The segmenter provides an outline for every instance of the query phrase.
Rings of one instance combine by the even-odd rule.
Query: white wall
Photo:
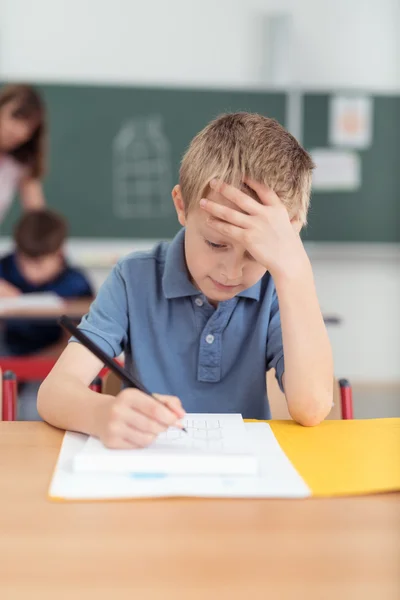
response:
[[[343,86],[388,90],[400,89],[400,1],[394,0],[112,0],[0,0],[0,76],[4,78],[65,81],[87,81],[137,83],[164,83],[244,87],[254,87],[264,83],[265,18],[268,14],[287,12],[293,16],[293,71],[298,84],[311,87]]]
[[[76,0],[0,0],[0,79],[40,81],[166,84],[244,88],[265,86],[265,50],[267,46],[265,20],[268,14],[289,12],[293,19],[293,70],[296,84],[309,88],[352,87],[375,91],[400,91],[400,0]],[[383,259],[374,250],[364,253],[364,258],[349,258],[343,251],[321,252],[317,248],[311,253],[320,301],[325,312],[339,313],[344,319],[343,326],[330,329],[337,374],[365,381],[400,380],[400,274],[398,252]],[[105,271],[95,268],[90,271],[97,284],[103,280]],[[78,243],[75,253],[80,254]]]

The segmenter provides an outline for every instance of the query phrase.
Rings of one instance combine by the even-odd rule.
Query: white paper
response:
[[[14,297],[0,298],[0,311],[27,309],[46,309],[59,308],[63,306],[63,301],[57,294],[50,292],[44,292],[42,293],[34,293],[22,294],[19,296]]]
[[[361,184],[361,163],[360,158],[357,153],[349,150],[336,150],[325,148],[318,148],[311,151],[312,158],[315,164],[315,168],[313,174],[312,186],[314,191],[353,191],[358,189]]]
[[[77,453],[73,462],[73,467],[76,472],[145,473],[176,475],[255,475],[258,470],[258,460],[252,449],[241,414],[186,414],[182,422],[186,432],[176,428],[171,428],[158,436],[150,446],[142,449],[120,450],[106,448],[101,441],[93,437],[88,439],[81,452]]]
[[[72,500],[124,499],[150,497],[174,497],[178,496],[197,497],[252,498],[304,498],[312,495],[310,490],[282,450],[268,424],[262,423],[248,423],[245,427],[249,435],[253,449],[259,460],[259,472],[258,476],[232,477],[223,477],[215,476],[207,477],[167,476],[159,477],[119,475],[76,473],[72,470],[72,461],[77,452],[81,451],[87,440],[87,435],[69,432],[65,435],[49,492],[50,498]]]
[[[372,139],[373,103],[372,98],[363,96],[333,96],[330,102],[329,127],[329,139],[331,144],[339,146],[360,149],[366,149],[371,145]]]

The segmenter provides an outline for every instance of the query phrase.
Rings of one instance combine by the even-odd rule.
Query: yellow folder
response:
[[[385,419],[326,421],[316,427],[309,428],[303,427],[291,421],[270,421],[269,423],[278,441],[292,463],[309,486],[315,496],[351,495],[400,490],[400,418],[387,418]]]

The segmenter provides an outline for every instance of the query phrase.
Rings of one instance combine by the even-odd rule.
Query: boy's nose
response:
[[[238,258],[234,260],[226,261],[222,266],[221,271],[221,275],[226,279],[225,284],[228,285],[232,282],[234,283],[241,279],[242,275],[242,262]]]

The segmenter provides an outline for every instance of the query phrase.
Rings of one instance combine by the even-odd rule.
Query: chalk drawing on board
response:
[[[123,124],[113,140],[113,213],[119,218],[162,218],[173,212],[173,205],[170,198],[172,177],[170,144],[164,132],[161,114],[131,119]]]

